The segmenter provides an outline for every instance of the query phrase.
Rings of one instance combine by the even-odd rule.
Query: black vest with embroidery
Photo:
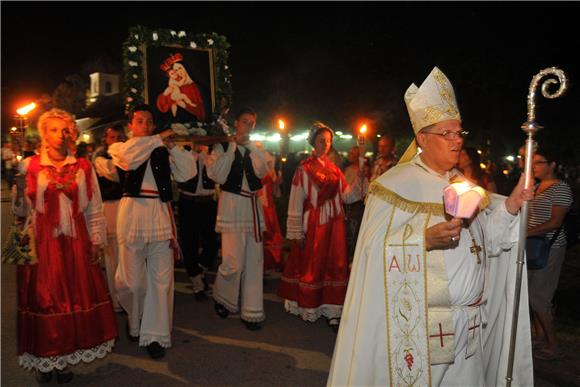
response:
[[[122,198],[123,192],[122,184],[123,184],[125,173],[121,168],[115,167],[117,171],[119,178],[119,182],[115,182],[108,179],[102,176],[97,176],[99,187],[101,192],[101,196],[103,201],[107,201],[118,200]],[[112,158],[105,149],[102,151],[97,153],[96,157],[102,157],[106,159],[112,159]]]
[[[199,175],[199,160],[196,161],[198,168],[197,167],[198,173],[191,179],[187,181],[182,183],[178,183],[178,187],[183,190],[187,191],[191,193],[195,193],[198,185]],[[202,176],[202,185],[204,189],[211,189],[215,188],[215,182],[209,178],[207,174],[207,170],[204,165]]]
[[[164,145],[153,150],[149,159],[152,171],[158,189],[160,201],[167,202],[172,199],[171,178],[171,170],[169,162],[169,152]],[[123,190],[123,196],[136,197],[151,196],[147,194],[141,194],[141,188],[145,172],[147,165],[147,160],[136,169],[127,171],[124,179]]]
[[[231,166],[230,172],[225,183],[221,185],[221,189],[228,192],[239,194],[242,188],[242,184],[244,172],[246,176],[250,190],[253,192],[262,188],[262,184],[259,178],[255,174],[250,157],[250,151],[247,147],[245,153],[243,156],[237,147],[235,153],[235,158]],[[229,144],[224,142],[222,145],[225,153],[227,151]]]

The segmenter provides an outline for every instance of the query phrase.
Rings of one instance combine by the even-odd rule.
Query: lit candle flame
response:
[[[36,108],[36,104],[33,102],[31,103],[18,109],[17,108],[17,113],[22,116],[24,116],[34,109]]]
[[[281,119],[279,119],[278,122],[279,129],[281,130],[285,129],[285,122]]]
[[[359,131],[361,135],[364,135],[366,133],[367,129],[367,125],[365,124],[363,124],[360,129],[360,131]]]

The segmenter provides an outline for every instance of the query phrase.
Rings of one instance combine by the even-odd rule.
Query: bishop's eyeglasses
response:
[[[424,131],[421,133],[437,135],[444,137],[446,140],[451,141],[457,139],[464,139],[469,135],[469,131],[452,131],[446,130],[440,133]]]

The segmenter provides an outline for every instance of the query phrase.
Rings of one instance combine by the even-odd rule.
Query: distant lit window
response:
[[[112,92],[112,83],[108,81],[105,84],[105,93],[108,94]]]

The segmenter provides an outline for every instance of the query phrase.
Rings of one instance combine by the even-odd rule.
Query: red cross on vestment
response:
[[[480,324],[477,323],[477,315],[474,319],[474,325],[470,327],[468,325],[468,331],[473,331],[473,335],[472,338],[475,338],[475,330],[480,327]]]
[[[443,332],[441,323],[438,323],[439,329],[439,334],[431,335],[428,337],[440,338],[440,343],[441,347],[444,347],[443,338],[446,336],[454,336],[454,332],[444,333]]]

